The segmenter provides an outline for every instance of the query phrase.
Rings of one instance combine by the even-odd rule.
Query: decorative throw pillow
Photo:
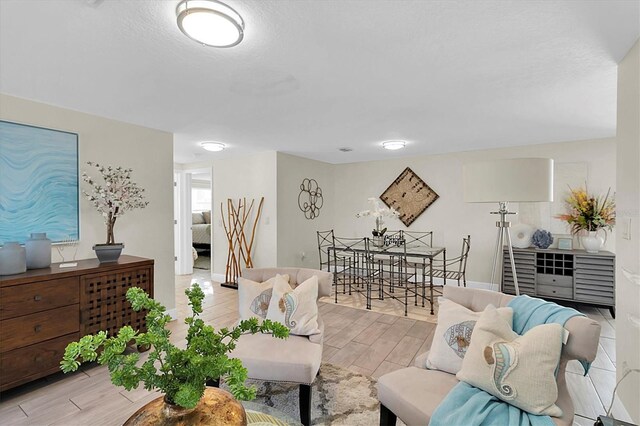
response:
[[[241,277],[238,278],[238,301],[240,320],[248,319],[253,317],[258,318],[260,324],[264,318],[266,318],[272,294],[273,286],[278,276],[287,284],[289,280],[289,275],[277,275],[262,283],[255,282]]]
[[[202,212],[203,220],[204,218],[204,223],[209,224],[211,224],[211,211],[206,211]]]
[[[441,297],[439,303],[438,320],[433,340],[426,363],[427,369],[435,369],[455,374],[461,369],[463,359],[470,343],[473,331],[477,321],[483,312],[475,312],[463,306],[445,298]],[[510,307],[498,308],[498,312],[510,326],[512,323],[513,311]]]
[[[283,324],[289,328],[291,334],[306,336],[319,333],[318,322],[318,309],[317,305],[318,287],[318,280],[317,276],[313,276],[293,289],[289,284],[283,280],[276,280],[273,287],[273,292],[266,318]]]
[[[204,224],[205,222],[204,218],[202,214],[203,213],[194,213],[196,212],[192,213],[192,223],[193,225],[200,224]]]
[[[558,392],[555,374],[561,356],[563,333],[563,327],[558,324],[545,324],[534,327],[521,336],[514,332],[509,324],[501,317],[493,306],[488,306],[477,322],[470,345],[457,378],[483,390],[508,403],[532,414],[558,417],[562,415],[562,410],[555,404],[558,396]]]

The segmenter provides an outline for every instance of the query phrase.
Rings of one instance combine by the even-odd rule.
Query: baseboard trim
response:
[[[467,281],[467,287],[472,288],[485,289],[487,290],[498,291],[498,285],[485,282],[471,281]],[[225,275],[217,273],[211,273],[211,280],[220,283],[225,282]],[[434,278],[434,285],[438,286],[442,286],[445,281],[441,278]],[[457,280],[447,280],[447,285],[457,285]]]
[[[494,283],[480,282],[472,281],[467,281],[467,286],[471,288],[486,289],[484,290],[498,291],[498,285]]]
[[[485,282],[471,281],[467,281],[467,287],[472,288],[483,289],[487,290],[498,291],[498,285]],[[445,281],[441,278],[434,278],[433,281],[435,286],[442,286]],[[457,286],[457,280],[447,279],[447,285]],[[462,287],[462,282],[461,285]]]
[[[224,274],[212,273],[211,276],[211,280],[220,283],[225,282],[225,276]]]

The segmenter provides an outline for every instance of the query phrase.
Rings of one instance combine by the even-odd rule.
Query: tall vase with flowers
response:
[[[375,221],[375,227],[372,231],[372,241],[375,246],[380,247],[384,246],[384,235],[388,229],[384,225],[384,218],[387,217],[397,218],[399,214],[395,209],[381,206],[378,198],[370,197],[367,201],[372,205],[371,209],[362,211],[356,214],[356,218],[360,218],[370,216],[374,217]]]
[[[602,247],[606,239],[606,231],[611,230],[615,224],[615,201],[609,189],[604,197],[589,194],[586,188],[570,189],[569,195],[565,201],[568,213],[557,216],[555,217],[569,223],[572,235],[579,235],[582,246],[588,253],[597,253]],[[604,233],[604,238],[596,235],[601,229]]]
[[[100,175],[102,182],[98,182],[85,171],[81,174],[83,181],[90,187],[90,191],[82,191],[85,198],[90,201],[98,213],[102,215],[106,225],[106,244],[95,244],[93,248],[101,263],[117,261],[125,244],[115,242],[114,231],[116,220],[130,210],[145,208],[148,204],[144,195],[144,189],[131,180],[132,168],[106,166],[88,161],[88,165],[96,168]]]

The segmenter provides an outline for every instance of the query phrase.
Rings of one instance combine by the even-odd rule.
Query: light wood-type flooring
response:
[[[3,393],[0,397],[0,425],[120,425],[140,407],[159,395],[140,389],[129,392],[111,385],[106,367],[89,365],[70,375],[57,374]],[[360,373],[376,377],[412,364],[415,357],[430,347],[435,327],[434,323],[391,314],[398,310],[394,307],[379,307],[383,312],[369,311],[332,303],[321,303],[320,307],[326,326],[323,361],[339,365]],[[610,402],[615,380],[615,322],[607,311],[586,307],[580,307],[583,312],[602,323],[602,334],[598,356],[588,376],[581,376],[579,364],[571,365],[567,380],[574,400],[577,425],[592,425],[596,416],[603,413]],[[180,276],[176,278],[176,299],[178,320],[171,323],[172,340],[182,346],[187,329],[182,320],[189,313],[184,289],[194,280],[200,282],[206,295],[203,319],[216,327],[231,326],[237,319],[237,293],[207,279],[208,271],[198,271],[192,276]],[[397,303],[391,299],[384,303]]]

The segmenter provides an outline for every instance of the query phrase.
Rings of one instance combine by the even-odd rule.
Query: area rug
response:
[[[366,425],[375,425],[379,423],[379,404],[375,386],[376,380],[372,378],[332,364],[322,363],[320,372],[313,385],[312,396],[312,425],[347,425],[351,426]],[[273,407],[294,419],[299,419],[299,389],[298,385],[287,384],[249,380],[248,383],[257,386],[258,396],[254,402]]]
[[[437,323],[438,305],[438,297],[441,296],[441,289],[439,292],[434,294],[434,314],[431,316],[428,301],[425,302],[425,308],[420,305],[415,306],[411,298],[409,303],[407,316],[404,315],[404,305],[397,301],[387,297],[384,300],[372,299],[371,304],[371,309],[367,309],[365,297],[359,293],[355,292],[351,295],[338,293],[338,305],[344,306],[361,310],[374,312],[433,323]],[[319,301],[333,305],[334,303],[334,296],[320,298]]]

